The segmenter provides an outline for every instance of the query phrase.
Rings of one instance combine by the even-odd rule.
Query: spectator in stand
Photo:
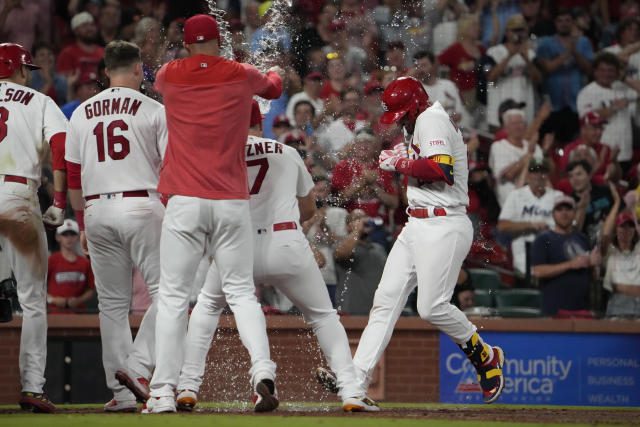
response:
[[[373,75],[363,90],[363,94],[362,111],[366,118],[370,126],[376,130],[376,126],[379,125],[379,119],[383,113],[381,101],[381,95],[384,90],[384,87]]]
[[[153,90],[153,84],[155,81],[155,74],[162,64],[165,58],[165,48],[161,31],[161,26],[159,21],[151,17],[144,17],[136,24],[133,41],[140,49],[144,79],[142,85],[144,89],[143,93],[151,97],[156,100],[161,100],[161,95]]]
[[[47,300],[50,312],[54,313],[71,312],[85,312],[87,301],[92,298],[95,293],[94,279],[89,260],[77,253],[80,231],[78,225],[74,220],[66,219],[63,224],[56,229],[56,240],[60,245],[60,251],[53,253],[48,260],[48,281]]]
[[[287,116],[283,114],[279,114],[274,118],[272,127],[272,131],[274,135],[274,139],[278,139],[284,134],[288,132],[292,129],[290,122]]]
[[[315,109],[313,105],[310,101],[302,100],[296,102],[293,109],[294,122],[295,124],[292,128],[300,130],[304,132],[308,135],[311,135],[313,132],[313,123],[315,123]]]
[[[458,87],[450,80],[438,77],[438,65],[433,54],[428,51],[419,51],[414,56],[414,68],[409,70],[409,74],[416,78],[421,82],[427,93],[431,101],[438,101],[443,107],[458,126],[466,127],[471,125],[471,118],[463,104]]]
[[[576,104],[578,93],[582,87],[582,82],[591,72],[591,61],[593,57],[593,51],[590,41],[586,37],[574,38],[571,33],[573,25],[573,19],[569,9],[560,9],[556,14],[554,22],[556,30],[555,35],[542,38],[539,43],[536,53],[537,60],[543,72],[543,94],[549,97],[553,108],[553,112],[543,127],[543,133],[553,132],[560,143],[566,143],[575,139],[579,127],[579,123]]]
[[[477,65],[486,51],[479,40],[480,34],[480,25],[477,15],[466,15],[459,19],[458,24],[458,41],[447,48],[438,57],[438,62],[450,68],[450,79],[457,85],[464,105],[474,117],[478,106],[477,93],[478,76]]]
[[[342,19],[336,18],[329,25],[329,31],[330,43],[323,48],[323,53],[327,55],[333,53],[337,53],[340,57],[344,59],[347,74],[360,74],[369,67],[367,63],[367,53],[361,48],[356,46],[350,45],[348,41],[347,22]]]
[[[634,220],[638,234],[640,235],[640,164],[636,163],[633,169],[632,167],[632,172],[634,172],[634,178],[630,182],[630,189],[624,196],[624,201],[630,212]],[[635,167],[635,171],[633,170]]]
[[[542,37],[554,35],[555,30],[554,23],[543,16],[541,6],[542,0],[518,0],[520,12],[526,20],[530,36],[532,42],[541,39]],[[532,46],[534,49],[538,46]]]
[[[386,48],[385,55],[385,68],[387,67],[392,70],[396,72],[396,77],[402,76],[406,74],[408,70],[406,64],[405,45],[400,41],[389,42]]]
[[[506,200],[500,213],[498,224],[498,230],[513,237],[511,247],[516,284],[519,287],[531,287],[530,275],[531,257],[530,243],[534,241],[537,234],[546,229],[553,226],[552,212],[555,199],[563,193],[548,187],[548,163],[531,160],[528,166],[528,185],[524,187],[511,191]]]
[[[618,159],[624,170],[628,169],[633,153],[632,148],[633,144],[631,119],[636,113],[637,98],[640,92],[640,82],[625,77],[625,82],[636,87],[631,87],[619,80],[620,72],[620,66],[617,57],[609,52],[602,52],[597,55],[593,62],[593,72],[594,80],[580,91],[577,100],[578,111],[582,116],[593,110],[608,122],[603,127],[602,141],[613,149],[617,147],[619,150]]]
[[[75,37],[75,43],[67,46],[62,50],[58,56],[56,67],[56,71],[68,77],[72,74],[78,73],[80,76],[93,74],[97,75],[98,69],[98,65],[104,54],[104,48],[96,44],[97,29],[92,16],[87,12],[80,12],[73,17],[71,21],[71,29]]]
[[[361,0],[342,0],[340,4],[340,17],[348,23],[347,30],[348,41],[349,45],[363,49],[367,57],[365,64],[372,64],[376,63],[377,43],[378,32],[373,18]]]
[[[291,39],[287,27],[282,25],[274,26],[268,25],[277,12],[273,6],[272,2],[264,2],[259,6],[260,26],[252,35],[250,46],[250,51],[251,55],[263,54],[278,45],[282,47],[284,51],[289,52],[291,49]]]
[[[549,316],[557,315],[559,310],[579,311],[589,309],[589,268],[600,264],[600,254],[596,248],[591,252],[587,237],[573,229],[573,223],[576,213],[575,201],[570,197],[562,195],[557,197],[553,205],[553,216],[554,224],[552,229],[546,230],[539,234],[533,243],[531,255],[534,276],[540,280],[540,287],[542,294],[542,313]]]
[[[616,29],[616,43],[610,46],[605,47],[602,51],[610,52],[617,56],[620,61],[626,65],[626,74],[638,80],[640,69],[640,38],[640,23],[637,18],[626,18],[619,23]]]
[[[97,44],[104,47],[110,42],[117,39],[121,22],[121,11],[119,3],[115,2],[108,2],[101,5],[98,21],[98,29]]]
[[[496,129],[500,127],[498,116],[499,105],[508,98],[525,103],[525,120],[529,123],[533,122],[535,99],[534,89],[542,80],[542,75],[534,63],[535,53],[530,47],[527,31],[526,21],[522,15],[517,14],[510,17],[506,23],[504,42],[488,49],[487,54],[494,65],[487,74],[488,85],[487,110],[487,123]]]
[[[570,196],[576,201],[576,229],[586,235],[589,239],[591,246],[595,245],[600,237],[602,225],[613,205],[614,201],[610,188],[604,185],[591,184],[591,166],[585,161],[569,162],[566,169],[572,189]]]
[[[97,75],[94,73],[90,73],[81,75],[76,82],[73,82],[73,99],[61,107],[61,109],[65,116],[69,119],[74,111],[80,104],[98,93],[101,89],[97,80]],[[71,81],[74,77],[75,76],[70,76]]]
[[[523,110],[514,108],[504,112],[502,116],[507,137],[492,144],[489,155],[489,165],[496,181],[496,194],[499,204],[503,206],[507,197],[516,187],[516,181],[521,174],[529,165],[533,158],[540,163],[543,159],[543,152],[536,142],[525,140],[526,124]]]
[[[324,103],[320,95],[324,79],[323,73],[317,72],[311,72],[305,76],[302,91],[294,94],[290,98],[286,108],[286,115],[291,123],[295,126],[294,107],[299,101],[304,100],[310,102],[314,108],[314,115],[321,116],[324,110]]]
[[[356,130],[366,127],[366,122],[356,118],[361,106],[362,101],[360,92],[356,89],[352,87],[345,87],[340,94],[340,116],[329,124],[323,132],[318,135],[318,143],[323,150],[331,156],[335,161],[342,157],[340,153],[345,154],[344,150],[348,143],[354,140]]]
[[[462,267],[460,271],[452,297],[451,302],[462,311],[476,307],[475,296],[475,289],[473,285],[471,276],[466,268]]]
[[[354,315],[367,315],[371,309],[376,288],[382,274],[387,255],[383,245],[369,241],[369,234],[373,229],[371,218],[363,210],[355,209],[348,216],[346,226],[348,233],[335,247],[334,254],[338,269],[339,282],[336,292],[336,302],[339,310]]]
[[[580,137],[576,140],[565,147],[563,151],[563,156],[560,160],[559,169],[565,171],[573,152],[578,148],[584,146],[594,150],[597,156],[596,164],[592,165],[593,177],[596,183],[600,184],[610,179],[616,182],[621,176],[621,170],[617,160],[617,154],[619,150],[617,147],[611,148],[601,142],[603,132],[603,128],[607,121],[595,111],[590,111],[583,115],[580,121]]]
[[[68,90],[66,78],[55,71],[55,57],[51,46],[44,42],[34,44],[33,51],[34,62],[41,68],[31,71],[31,78],[30,87],[50,97],[59,105],[64,105],[67,101]]]
[[[25,0],[0,0],[0,40],[3,42],[8,41],[22,45],[26,50],[31,51],[34,45],[37,40],[47,41],[51,38],[50,29],[50,22],[49,18],[50,12],[43,7],[42,2]]]
[[[189,55],[183,45],[184,37],[184,23],[186,19],[181,17],[173,20],[169,24],[166,31],[165,48],[165,52],[163,64],[175,59],[184,59]],[[236,32],[232,32],[231,38],[234,45],[234,54],[237,60],[238,56],[235,47]],[[230,23],[230,32],[232,31]],[[242,63],[247,61],[238,61]]]
[[[326,55],[327,62],[326,63],[327,78],[324,82],[319,96],[324,100],[326,109],[329,114],[333,114],[339,111],[340,94],[343,88],[347,86],[346,79],[346,68],[344,60],[337,53],[333,52]]]
[[[378,156],[380,152],[380,144],[370,129],[363,129],[356,134],[351,148],[349,157],[336,165],[333,171],[332,182],[333,191],[338,197],[339,205],[351,212],[356,209],[362,209],[365,214],[373,218],[381,216],[387,225],[389,210],[397,208],[399,202],[397,190],[394,186],[394,173],[379,169],[378,162]]]
[[[608,302],[606,312],[606,317],[640,317],[640,247],[638,235],[632,215],[627,212],[623,212],[616,215],[620,201],[618,196],[615,207],[611,210],[603,228],[603,238],[602,242],[603,254],[606,258],[606,271],[603,284],[604,289],[612,293]]]
[[[303,231],[310,242],[315,247],[321,252],[325,259],[325,264],[320,270],[330,295],[333,305],[336,306],[335,296],[338,279],[336,264],[333,253],[337,243],[347,235],[346,222],[348,213],[345,209],[331,205],[331,184],[329,178],[322,175],[314,176],[314,186],[312,190],[316,203],[317,210],[312,218],[302,224]]]

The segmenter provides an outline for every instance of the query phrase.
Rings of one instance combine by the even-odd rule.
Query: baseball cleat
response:
[[[136,400],[118,401],[114,398],[107,402],[104,406],[104,411],[107,412],[119,413],[132,412],[137,412],[137,408],[138,409]]]
[[[504,387],[505,382],[502,370],[505,360],[504,351],[499,347],[494,347],[490,347],[493,352],[493,356],[491,360],[482,365],[477,368],[478,378],[482,390],[483,398],[486,403],[491,403],[497,400],[501,394]]]
[[[276,396],[275,387],[273,380],[265,379],[262,380],[256,385],[254,398],[255,412],[270,412],[275,410],[279,406],[279,402]]]
[[[119,370],[115,372],[115,377],[120,384],[128,388],[135,396],[138,401],[142,403],[146,402],[149,398],[149,382],[146,378],[142,377],[137,377],[125,370]]]
[[[367,396],[361,397],[354,397],[348,398],[343,401],[343,410],[346,412],[376,412],[380,411],[378,404]]]
[[[176,412],[176,404],[174,396],[163,396],[159,397],[151,397],[147,400],[146,405],[143,409],[142,413],[149,414],[165,413],[169,413]]]
[[[197,403],[197,393],[191,390],[186,389],[179,392],[177,398],[177,411],[186,411],[191,412]]]
[[[334,372],[322,367],[318,367],[315,371],[316,378],[319,384],[327,391],[334,394],[339,392],[339,389],[337,385],[337,377]]]
[[[24,410],[36,413],[51,413],[55,412],[56,408],[55,406],[48,398],[45,393],[22,392],[19,402],[20,407]]]

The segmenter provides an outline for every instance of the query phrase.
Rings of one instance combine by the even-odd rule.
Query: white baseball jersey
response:
[[[460,123],[462,127],[470,126],[471,118],[469,113],[462,102],[458,88],[451,80],[445,79],[437,79],[433,85],[422,84],[424,88],[432,101],[438,101],[443,107],[448,114],[456,113],[462,116]]]
[[[554,221],[552,215],[554,201],[562,192],[548,188],[542,197],[538,197],[532,193],[528,185],[513,191],[508,195],[500,213],[499,219],[517,222],[545,222],[551,229],[554,225]],[[514,269],[522,274],[526,273],[526,242],[533,242],[536,236],[535,232],[513,238],[511,246],[513,257]]]
[[[0,83],[0,174],[26,177],[39,183],[41,175],[41,162],[46,152],[44,143],[50,141],[51,137],[58,133],[66,133],[68,122],[59,108],[51,98],[25,86],[6,81]]]
[[[502,179],[502,175],[507,167],[521,159],[527,153],[529,145],[528,141],[523,140],[522,147],[517,147],[506,139],[493,142],[490,148],[489,159],[489,165],[496,180],[496,195],[500,206],[503,206],[507,197],[515,188],[515,183],[512,181],[506,181]],[[543,160],[543,154],[539,145],[536,145],[533,156],[533,158],[539,162]]]
[[[156,101],[133,89],[121,87],[113,87],[103,91],[78,106],[71,118],[66,144],[66,160],[82,165],[81,172],[83,195],[91,195],[139,190],[156,190],[158,183],[162,160],[168,139],[164,107]]]
[[[626,99],[631,101],[626,108],[616,112],[608,119],[608,123],[604,125],[601,141],[611,147],[619,146],[620,150],[618,158],[621,161],[627,161],[632,159],[632,132],[631,119],[636,113],[636,100],[638,95],[635,91],[625,84],[619,81],[615,81],[610,88],[602,87],[594,81],[587,85],[578,93],[577,102],[578,113],[581,117],[590,111],[597,110],[610,106],[614,100],[621,99]]]
[[[408,149],[410,159],[426,158],[438,155],[452,156],[456,160],[453,166],[454,178],[454,185],[449,185],[443,181],[429,183],[420,181],[416,178],[409,177],[409,184],[407,188],[408,205],[412,208],[437,207],[447,207],[454,208],[469,205],[467,189],[468,172],[467,151],[461,133],[453,123],[447,113],[439,102],[435,103],[420,114],[416,121],[414,134]]]
[[[500,103],[510,98],[518,102],[525,102],[526,106],[524,108],[526,121],[530,123],[534,119],[535,109],[534,87],[525,60],[520,54],[516,54],[509,61],[501,76],[500,75],[495,83],[487,85],[487,122],[492,126],[500,127],[498,115],[498,111]],[[492,47],[487,50],[487,55],[491,57],[497,64],[501,63],[508,55],[508,50],[504,44],[500,44]],[[535,53],[532,49],[528,49],[528,57],[532,62],[535,57]]]
[[[302,197],[307,196],[314,185],[311,177],[297,150],[271,139],[249,136],[246,147],[246,157],[250,195],[250,206],[252,222],[255,228],[263,226],[266,230],[275,223],[294,221],[299,222],[299,213],[297,199],[293,196]],[[278,172],[269,174],[269,170]]]

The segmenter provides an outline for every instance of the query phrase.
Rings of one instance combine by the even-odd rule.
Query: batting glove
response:
[[[396,171],[399,163],[403,161],[407,161],[408,159],[397,152],[393,150],[383,150],[379,156],[379,166],[382,170],[389,171]]]
[[[64,209],[52,205],[47,209],[43,215],[43,221],[47,227],[52,228],[56,228],[63,224],[64,220]]]
[[[396,154],[397,155],[406,158],[408,158],[407,146],[403,143],[397,143],[392,149]]]

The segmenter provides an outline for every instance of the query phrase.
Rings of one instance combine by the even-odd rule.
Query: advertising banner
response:
[[[489,343],[500,346],[506,353],[506,362],[504,367],[505,383],[503,394],[497,403],[556,405],[601,406],[640,406],[640,336],[624,334],[590,334],[482,332],[482,337]],[[446,334],[440,334],[440,403],[483,403],[475,370],[458,346]]]

